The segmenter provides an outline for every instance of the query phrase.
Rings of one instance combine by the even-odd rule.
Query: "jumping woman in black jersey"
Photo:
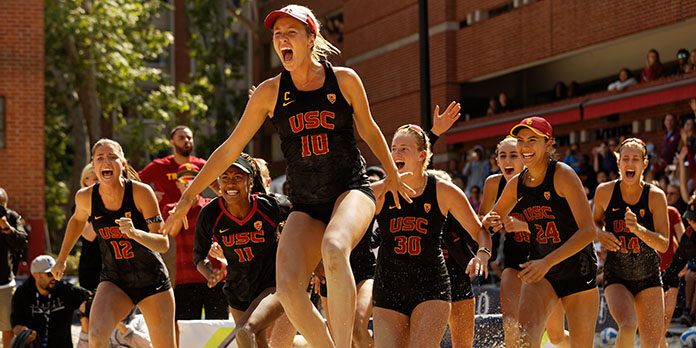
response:
[[[274,48],[284,67],[282,73],[261,83],[251,97],[238,125],[227,140],[214,152],[192,184],[183,194],[173,214],[165,223],[165,233],[181,223],[194,197],[232,164],[269,115],[280,135],[282,148],[288,164],[287,174],[293,210],[286,223],[279,242],[277,258],[276,293],[289,319],[313,347],[350,347],[356,300],[356,288],[348,260],[351,249],[361,238],[374,214],[374,195],[367,181],[363,159],[356,145],[353,125],[384,166],[388,174],[385,192],[405,196],[413,191],[403,183],[391,158],[385,139],[371,116],[365,92],[357,74],[349,68],[335,68],[322,59],[338,50],[320,36],[319,23],[309,9],[294,4],[268,14],[264,24],[273,30]],[[307,281],[321,258],[324,263],[327,279],[331,336],[320,314],[306,296]]]
[[[503,251],[504,262],[500,288],[500,297],[506,346],[513,347],[517,345],[519,340],[519,303],[522,281],[519,277],[519,273],[522,269],[520,265],[527,261],[529,254],[529,245],[530,231],[519,209],[514,208],[504,221],[504,227],[500,232],[505,233]],[[506,184],[516,175],[522,172],[524,165],[517,149],[517,139],[509,135],[499,143],[496,150],[496,160],[503,173],[489,176],[484,185],[482,202],[478,214],[482,216],[489,212],[501,195]],[[549,340],[555,346],[564,348],[569,346],[569,337],[564,325],[564,313],[562,305],[559,301],[546,324],[546,328]]]
[[[549,152],[552,147],[552,127],[544,118],[530,116],[511,129],[511,134],[518,139],[517,148],[527,169],[509,181],[492,210],[484,219],[485,225],[498,231],[513,208],[520,210],[531,232],[529,261],[523,263],[519,276],[524,283],[521,290],[519,307],[520,339],[522,347],[540,347],[544,327],[560,298],[567,315],[571,347],[592,347],[599,302],[599,296],[596,284],[597,259],[591,244],[596,234],[596,227],[593,222],[590,207],[577,174],[569,166],[549,159]]]
[[[155,195],[150,186],[124,178],[127,165],[121,146],[113,140],[101,139],[92,147],[92,164],[99,182],[92,186],[84,188],[77,192],[75,199],[76,208],[68,224],[59,256],[52,271],[56,279],[62,278],[66,265],[65,260],[87,222],[91,223],[98,238],[102,261],[101,279],[91,309],[91,313],[99,313],[99,319],[90,321],[89,334],[90,347],[107,347],[110,335],[118,323],[137,305],[144,315],[150,334],[151,341],[154,348],[167,348],[176,347],[174,328],[174,298],[167,272],[160,255],[169,248],[168,239],[159,232],[162,222]],[[134,177],[132,172],[128,170],[128,177]]]
[[[243,153],[218,179],[220,195],[203,208],[197,220],[193,254],[198,269],[208,280],[208,286],[214,286],[222,279],[223,270],[213,269],[207,257],[214,236],[218,241],[227,262],[227,276],[223,290],[231,307],[236,326],[234,334],[229,337],[230,341],[236,335],[238,347],[268,347],[266,330],[283,312],[282,306],[275,295],[275,263],[278,240],[276,231],[280,223],[285,221],[290,210],[290,202],[283,196],[276,196],[264,194],[251,194],[256,181],[263,191],[256,161],[251,157]]]
[[[608,251],[604,267],[605,295],[609,309],[619,328],[615,347],[633,347],[637,328],[640,333],[641,347],[658,347],[664,334],[663,325],[664,306],[662,284],[660,274],[660,257],[657,251],[664,252],[668,248],[669,228],[666,196],[661,189],[646,183],[642,179],[642,174],[648,165],[646,146],[642,139],[630,138],[623,141],[619,147],[618,167],[620,171],[620,179],[601,184],[597,188],[595,195],[594,221],[601,229],[597,238]]]
[[[412,202],[397,205],[391,196],[380,195],[377,201],[377,220],[379,224],[381,241],[377,264],[373,293],[374,309],[375,347],[439,347],[449,317],[451,296],[449,278],[440,246],[442,238],[442,226],[446,216],[449,212],[469,231],[481,247],[466,267],[466,273],[474,276],[487,274],[486,264],[490,255],[491,238],[483,229],[479,220],[462,191],[452,184],[439,179],[425,170],[432,155],[428,138],[419,126],[405,125],[398,129],[392,141],[392,158],[407,183],[417,190],[411,194]],[[383,181],[374,184],[375,192],[382,192],[385,188]]]

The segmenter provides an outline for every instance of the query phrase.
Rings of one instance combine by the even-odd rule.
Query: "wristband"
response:
[[[152,217],[145,220],[145,221],[148,225],[154,223],[159,222],[163,222],[163,220],[161,216],[159,215]]]
[[[490,250],[489,249],[484,247],[480,247],[477,252],[477,253],[482,252],[483,252],[489,256],[489,258],[490,258],[492,254]]]

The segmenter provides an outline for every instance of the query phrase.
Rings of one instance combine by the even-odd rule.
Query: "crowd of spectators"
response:
[[[689,50],[682,48],[676,52],[675,68],[669,69],[661,62],[659,52],[655,49],[650,49],[646,56],[646,64],[642,69],[639,77],[634,77],[634,73],[628,68],[624,67],[619,72],[617,80],[610,83],[607,87],[607,91],[620,92],[629,86],[656,80],[667,76],[674,75],[691,73],[696,70],[696,49]],[[558,101],[582,95],[579,83],[575,81],[570,82],[567,86],[563,81],[556,81],[550,94],[550,101]],[[514,110],[511,104],[509,98],[506,93],[501,92],[498,96],[494,96],[489,98],[486,116],[494,115]]]

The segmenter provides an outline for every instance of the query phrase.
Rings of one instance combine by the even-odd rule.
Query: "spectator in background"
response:
[[[199,167],[203,167],[206,161],[191,155],[194,148],[194,141],[192,132],[190,128],[183,125],[179,125],[172,129],[170,133],[170,145],[173,150],[173,154],[166,157],[154,160],[138,173],[142,182],[152,185],[157,196],[160,212],[165,213],[164,207],[168,204],[178,202],[182,194],[176,186],[177,178],[177,171],[180,165],[187,163],[193,163]],[[161,255],[167,268],[173,288],[175,286],[176,272],[176,240],[171,236],[169,236],[169,242],[170,246],[167,252]]]
[[[689,51],[683,48],[678,50],[677,55],[676,54],[678,66],[674,74],[685,74],[694,70],[690,62]]]
[[[662,171],[667,165],[672,163],[681,139],[681,133],[676,118],[673,114],[669,113],[664,116],[663,122],[665,133],[660,150],[660,157],[654,167],[654,172],[656,173]]]
[[[596,184],[598,185],[605,182],[609,181],[607,173],[604,171],[600,171],[596,172]]]
[[[497,101],[495,97],[490,97],[489,100],[487,111],[487,113],[485,114],[490,116],[495,114],[498,110],[498,105]]]
[[[202,197],[198,194],[197,201],[193,203],[187,214],[188,228],[183,227],[178,231],[174,231],[170,234],[176,239],[176,266],[177,270],[176,285],[174,289],[175,305],[175,320],[200,320],[204,309],[206,319],[228,319],[229,315],[226,298],[223,292],[224,280],[212,287],[208,287],[208,281],[198,270],[193,261],[193,255],[195,231],[198,216],[203,207],[209,203],[211,199]],[[177,173],[177,180],[176,185],[182,193],[200,171],[199,167],[191,163],[186,163],[179,166]],[[162,212],[163,220],[167,219],[171,210],[175,207],[176,201],[166,205]],[[214,269],[225,269],[219,260],[208,257]]]
[[[78,267],[79,285],[95,293],[100,280],[100,274],[102,266],[101,259],[101,253],[95,231],[93,229],[91,223],[86,223],[81,235],[81,252]],[[90,186],[98,182],[96,175],[90,162],[83,168],[80,183],[82,188]]]
[[[612,138],[604,142],[603,142],[597,147],[593,148],[592,152],[593,156],[593,167],[596,173],[602,171],[606,173],[611,179],[611,173],[614,173],[614,177],[618,172],[618,168],[616,156],[614,152],[617,145],[617,140]]]
[[[590,193],[590,198],[594,197],[594,191],[597,185],[596,174],[594,170],[592,165],[590,165],[590,159],[588,155],[580,153],[580,160],[578,163],[578,169],[577,173],[580,178],[582,183],[586,185],[589,189]]]
[[[620,72],[617,80],[610,84],[607,89],[609,91],[621,91],[628,86],[637,84],[638,83],[634,77],[631,71],[627,68],[623,68]]]
[[[668,184],[665,192],[667,200],[668,205],[674,207],[678,210],[680,214],[683,214],[687,206],[686,202],[682,198],[680,191],[680,186],[675,184]]]
[[[689,63],[691,71],[696,71],[696,49],[692,49],[690,53],[689,59]]]
[[[488,176],[501,173],[501,170],[497,162],[497,158],[495,153],[495,149],[490,153],[489,158],[489,172],[487,176]]]
[[[55,261],[50,255],[41,255],[33,260],[30,267],[31,277],[18,287],[12,299],[11,318],[14,334],[17,335],[26,330],[34,331],[28,341],[37,341],[41,347],[60,348],[72,348],[71,323],[74,311],[91,296],[90,291],[62,280],[56,282],[50,269],[55,265]]]
[[[566,98],[567,96],[567,88],[565,84],[561,81],[557,81],[554,86],[553,100],[561,100]]]
[[[5,190],[0,187],[0,330],[2,330],[2,341],[3,347],[9,347],[13,336],[12,327],[10,321],[10,313],[12,298],[16,286],[11,259],[11,253],[13,250],[18,251],[26,247],[28,240],[20,215],[14,211],[7,208],[9,198]]]
[[[448,162],[446,173],[452,178],[452,182],[459,187],[459,188],[464,189],[464,181],[463,181],[461,172],[459,166],[459,162],[455,159],[450,159]]]
[[[497,107],[494,113],[497,114],[506,112],[512,110],[511,104],[507,96],[504,92],[501,92],[498,96],[497,104],[496,107]]]
[[[478,186],[472,186],[470,190],[469,197],[469,201],[474,211],[474,212],[478,212],[479,208],[481,204],[481,196],[480,187]]]
[[[680,151],[684,146],[688,146],[690,151],[693,153],[696,153],[694,146],[696,142],[696,130],[693,115],[686,115],[682,117],[681,123],[680,140],[676,151]]]
[[[462,172],[462,176],[466,178],[466,186],[465,191],[469,197],[471,188],[475,186],[482,187],[490,169],[490,165],[484,157],[482,146],[476,146],[472,151]]]
[[[579,171],[580,167],[580,159],[582,155],[579,149],[579,145],[576,143],[572,143],[569,147],[566,152],[563,162],[567,164],[577,172]]]
[[[641,74],[641,82],[645,82],[652,81],[658,79],[662,77],[664,73],[664,67],[660,61],[659,53],[655,49],[651,49],[647,54],[646,65],[643,70]]]
[[[572,98],[577,96],[580,94],[579,89],[579,85],[576,81],[572,81],[568,86],[567,96],[568,98]]]

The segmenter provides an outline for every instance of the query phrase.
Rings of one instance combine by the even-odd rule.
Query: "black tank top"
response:
[[[97,236],[100,250],[102,263],[101,280],[110,281],[121,287],[140,288],[158,284],[168,279],[168,275],[160,254],[121,234],[119,227],[115,220],[124,217],[130,217],[135,228],[144,231],[149,231],[148,226],[141,212],[137,209],[133,196],[133,183],[126,179],[123,200],[121,206],[117,211],[111,211],[105,208],[99,190],[100,183],[95,184],[92,189],[91,214],[88,221],[92,224]]]
[[[441,212],[437,201],[436,180],[434,175],[428,174],[426,186],[422,194],[417,197],[412,197],[412,203],[401,200],[401,209],[397,209],[391,194],[386,194],[381,212],[377,216],[381,241],[378,257],[378,264],[388,260],[404,261],[411,265],[418,267],[444,267],[444,259],[441,251],[442,229],[445,217]]]
[[[530,233],[526,232],[515,232],[513,233],[506,233],[506,240],[509,246],[511,243],[516,244],[520,244],[519,246],[524,248],[525,253],[529,247],[528,245],[530,240]],[[526,221],[518,203],[511,211],[509,215],[521,221]],[[504,176],[500,174],[501,176],[497,190],[496,201],[497,202],[501,196],[507,182]]]
[[[519,175],[517,193],[518,202],[516,207],[521,213],[528,225],[530,232],[530,260],[540,259],[557,249],[564,243],[578,230],[578,226],[566,199],[558,195],[555,189],[553,180],[557,164],[556,160],[550,160],[543,182],[538,187],[528,187],[524,185],[524,177],[529,174],[527,168]],[[569,258],[553,266],[547,274],[548,277],[560,279],[571,277],[577,277],[577,274],[568,274],[567,270],[581,268],[584,273],[588,273],[592,262],[596,263],[596,256],[592,248],[592,244],[588,244],[585,248]],[[573,265],[579,262],[578,257],[582,259],[583,265]]]
[[[311,91],[300,91],[295,87],[289,72],[285,70],[281,73],[279,90],[272,121],[281,138],[281,148],[287,161],[287,179],[290,191],[289,196],[293,204],[314,204],[331,202],[355,183],[366,179],[365,170],[365,162],[356,144],[353,125],[353,109],[343,97],[331,64],[322,60],[325,73],[324,85],[319,89]]]
[[[234,293],[237,298],[251,301],[256,294],[261,281],[270,274],[275,274],[275,264],[278,239],[276,232],[279,223],[285,221],[290,211],[291,204],[285,196],[280,196],[261,194],[251,196],[253,206],[247,216],[242,219],[238,219],[227,210],[222,197],[218,197],[206,205],[201,211],[197,220],[193,254],[195,264],[206,258],[214,237],[216,238],[227,261],[227,271],[225,289],[230,292]]]
[[[657,252],[646,244],[626,227],[624,218],[627,206],[636,215],[638,223],[650,231],[654,231],[654,224],[653,215],[649,208],[649,196],[651,185],[645,182],[640,198],[636,204],[630,205],[625,202],[622,196],[620,188],[620,180],[616,180],[609,204],[606,209],[604,217],[605,230],[613,233],[619,241],[621,249],[617,252],[608,251],[605,266],[606,271],[625,280],[640,280],[659,275],[660,256]]]

